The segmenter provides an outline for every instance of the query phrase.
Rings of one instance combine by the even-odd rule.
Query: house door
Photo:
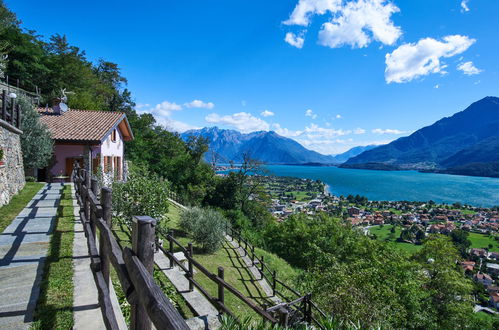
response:
[[[71,174],[73,170],[75,160],[76,161],[77,161],[81,169],[84,165],[83,158],[80,157],[76,158],[72,157],[68,157],[67,159],[66,157],[66,175],[70,177],[67,180],[68,182],[71,181]]]

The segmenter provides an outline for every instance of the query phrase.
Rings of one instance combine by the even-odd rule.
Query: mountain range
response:
[[[488,176],[499,176],[499,97],[486,97],[474,103],[464,110],[453,115],[439,120],[432,125],[419,129],[409,136],[400,138],[388,144],[371,149],[349,159],[341,167],[356,168],[387,169],[415,169],[457,174]]]
[[[185,131],[181,136],[185,141],[189,136],[204,137],[209,141],[209,149],[204,158],[209,162],[226,163],[233,162],[237,163],[243,161],[243,156],[246,152],[253,158],[265,163],[272,164],[339,164],[345,161],[349,158],[375,146],[357,147],[339,155],[324,155],[314,151],[307,149],[297,142],[291,139],[281,136],[273,131],[261,131],[244,134],[234,130],[224,129],[220,129],[217,127],[206,127],[202,129]]]

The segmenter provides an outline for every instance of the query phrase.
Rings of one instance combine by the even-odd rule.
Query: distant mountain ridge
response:
[[[281,136],[273,131],[261,131],[244,134],[234,130],[224,129],[220,129],[217,127],[207,127],[197,130],[189,130],[180,135],[185,140],[192,135],[197,137],[201,136],[208,139],[210,151],[205,155],[205,159],[209,162],[213,162],[213,155],[215,155],[215,161],[221,163],[227,163],[231,161],[236,163],[241,162],[244,153],[249,153],[251,157],[260,161],[270,164],[308,164],[312,163],[323,164],[340,164],[353,155],[356,155],[366,149],[374,146],[363,147],[359,147],[355,150],[336,156],[326,155],[307,149],[297,142],[291,139]]]
[[[474,103],[464,110],[453,115],[442,119],[431,125],[418,130],[409,136],[400,138],[388,144],[369,150],[349,159],[343,166],[351,168],[374,168],[372,169],[391,167],[395,169],[415,169],[444,171],[450,173],[450,169],[459,168],[469,168],[471,164],[484,168],[491,168],[482,164],[499,161],[499,97],[487,97]]]

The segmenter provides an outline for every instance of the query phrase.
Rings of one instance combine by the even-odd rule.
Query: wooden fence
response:
[[[112,226],[112,191],[108,188],[101,188],[99,200],[98,196],[97,179],[91,179],[89,174],[76,164],[73,174],[77,200],[80,207],[79,213],[87,239],[88,248],[91,259],[91,268],[98,291],[98,299],[106,329],[119,329],[116,314],[122,312],[113,309],[110,294],[110,270],[112,266],[118,275],[121,288],[132,308],[130,329],[151,329],[151,321],[157,329],[189,329],[185,321],[159,287],[154,281],[153,276],[155,241],[155,230],[156,220],[146,216],[137,216],[133,219],[132,242],[132,249],[126,247],[122,250],[111,230]]]
[[[190,242],[187,247],[183,247],[182,244],[175,239],[172,231],[168,233],[159,230],[158,233],[164,237],[168,243],[168,249],[158,246],[170,260],[170,267],[176,265],[185,272],[189,283],[189,290],[193,291],[195,287],[216,307],[221,314],[225,313],[236,319],[238,318],[229,310],[225,304],[225,290],[231,293],[265,320],[274,324],[280,321],[263,308],[247,297],[242,293],[224,280],[224,268],[219,266],[217,274],[213,274],[197,261],[193,258],[193,246]],[[214,297],[202,286],[194,278],[195,269],[203,274],[217,285],[218,289],[218,296]],[[187,261],[187,266],[184,265],[181,260],[177,259],[174,254],[175,250],[183,252]]]
[[[288,301],[266,309],[267,312],[278,311],[286,315],[281,315],[280,324],[287,324],[292,321],[286,318],[291,317],[297,314],[308,323],[313,323],[320,328],[323,328],[319,319],[326,319],[327,315],[312,301],[310,293],[303,295],[278,278],[276,270],[272,270],[266,263],[263,255],[258,257],[255,252],[255,247],[242,237],[241,232],[226,225],[226,232],[231,238],[237,241],[245,256],[248,256],[252,263],[258,270],[262,279],[264,278],[271,286],[274,295],[284,301]],[[291,296],[278,289],[280,287],[288,291]],[[283,311],[287,311],[287,315]]]
[[[7,90],[3,89],[1,93],[0,99],[1,103],[1,113],[0,118],[15,127],[20,128],[21,120],[21,114],[20,105],[15,103],[15,98],[11,98],[9,94],[8,96]]]

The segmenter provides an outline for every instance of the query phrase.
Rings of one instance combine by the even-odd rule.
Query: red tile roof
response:
[[[84,110],[70,110],[57,115],[51,109],[39,108],[37,110],[41,115],[41,122],[45,124],[52,134],[52,138],[57,141],[97,143],[101,142],[113,128],[119,128],[123,135],[125,141],[133,140],[133,136],[125,114],[120,112]]]

